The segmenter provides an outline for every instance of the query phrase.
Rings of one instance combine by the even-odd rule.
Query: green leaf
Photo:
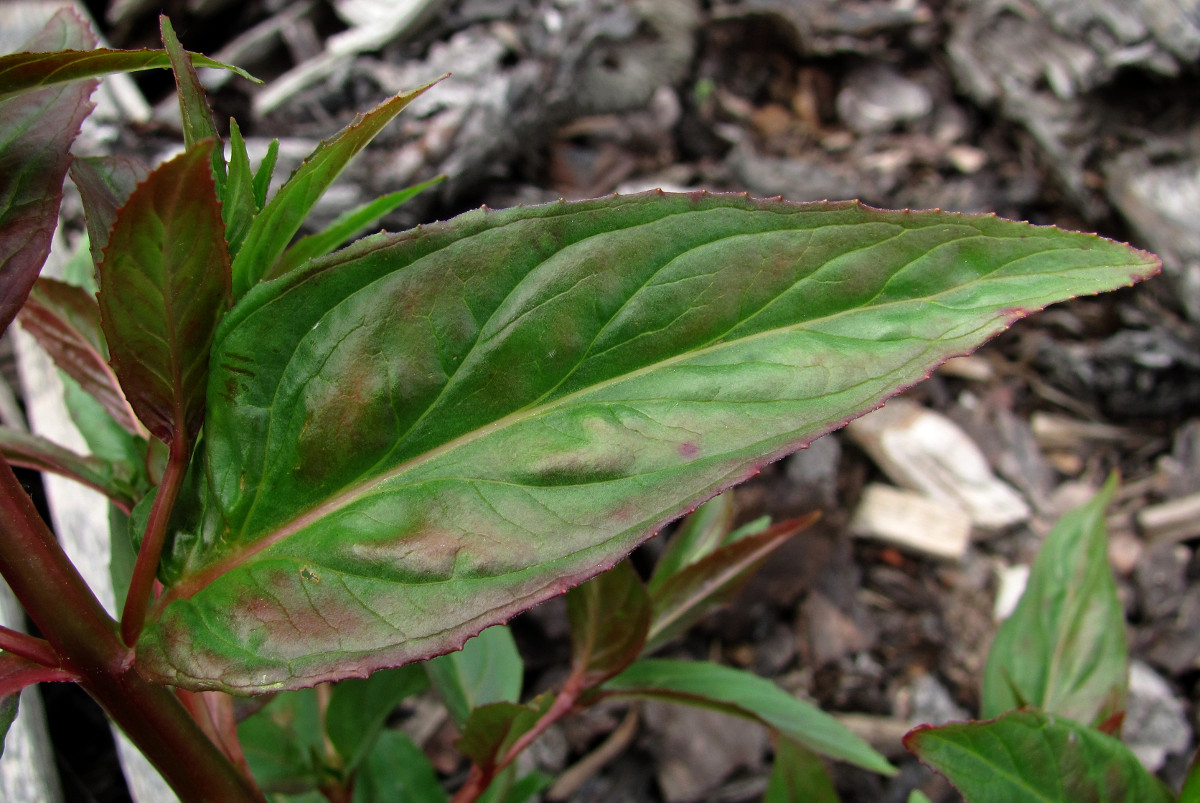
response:
[[[217,324],[229,299],[229,262],[219,204],[215,195],[209,155],[214,143],[204,141],[155,169],[132,194],[115,221],[99,269],[100,283],[99,304],[113,368],[136,415],[156,437],[168,443],[177,430],[193,438],[203,421],[209,354]]]
[[[1118,488],[1115,474],[1091,501],[1063,516],[1046,538],[1032,566],[1027,586],[1013,614],[1001,624],[990,650],[983,681],[982,715],[987,718],[1027,705],[1080,722],[1096,725],[1123,710],[1127,687],[1127,650],[1124,612],[1108,562],[1105,510]]]
[[[701,559],[718,548],[724,538],[730,531],[736,509],[732,493],[723,493],[704,503],[683,519],[656,563],[646,588],[653,594],[669,579],[683,568]]]
[[[1194,755],[1192,760],[1179,797],[1179,803],[1200,803],[1200,749]]]
[[[388,729],[380,735],[355,778],[353,803],[445,803],[447,797],[438,780],[435,769],[425,755],[405,733]]]
[[[209,489],[202,526],[181,535],[166,560],[170,581],[137,650],[143,671],[175,685],[247,691],[315,683],[445,653],[486,625],[500,622],[607,569],[675,517],[925,377],[941,361],[974,348],[1024,314],[1060,299],[1126,284],[1157,271],[1157,258],[1099,238],[980,216],[871,210],[853,203],[805,205],[740,197],[650,194],[500,211],[481,210],[405,233],[375,236],[252,291],[224,318],[213,353],[205,433]]]
[[[98,82],[94,79],[69,86],[55,86],[16,97],[0,98],[0,333],[6,329],[24,303],[50,251],[51,240],[56,227],[66,172],[71,162],[70,148],[92,106],[88,99]],[[33,51],[68,46],[85,47],[96,43],[93,35],[78,15],[62,9],[25,46]],[[3,64],[8,57],[0,57],[0,88],[4,77]],[[31,58],[43,58],[40,54],[32,53]]]
[[[478,803],[527,803],[538,799],[536,796],[549,787],[555,779],[537,770],[517,778],[517,767],[510,765],[495,778],[488,788],[478,799]]]
[[[185,148],[190,149],[200,142],[210,139],[216,145],[209,150],[217,197],[225,201],[226,168],[221,138],[213,122],[213,114],[205,92],[189,59],[182,47],[167,16],[160,14],[159,18],[162,41],[170,59],[177,86],[177,93],[180,107]]]
[[[269,145],[267,152],[256,171],[254,175],[253,186],[256,209],[261,210],[264,206],[278,155],[279,145],[279,139],[273,139]]]
[[[454,743],[457,749],[481,767],[490,768],[500,763],[519,738],[529,732],[548,711],[554,700],[554,694],[544,693],[528,704],[505,702],[490,703],[473,709],[462,731],[462,736]]]
[[[282,275],[290,272],[306,261],[329,253],[363,232],[372,224],[424,190],[441,182],[446,176],[439,176],[426,182],[389,194],[342,214],[322,232],[304,237],[289,248],[280,259],[279,267],[274,271],[274,275]]]
[[[460,729],[464,726],[472,710],[480,706],[496,702],[516,702],[521,694],[524,666],[508,627],[496,626],[487,629],[466,643],[460,651],[437,658],[425,664],[430,680],[440,693],[453,719]]]
[[[18,715],[19,703],[19,694],[13,693],[0,698],[0,757],[3,757],[6,735]]]
[[[770,681],[748,672],[707,662],[655,659],[646,659],[637,662],[601,687],[605,691],[630,696],[663,699],[721,711],[757,721],[819,754],[852,763],[872,771],[891,775],[896,770],[879,754],[835,719],[814,706],[789,694]]]
[[[416,664],[396,669],[382,670],[365,679],[346,679],[334,685],[325,714],[325,729],[330,741],[343,759],[343,770],[348,773],[354,771],[371,750],[388,717],[401,701],[424,690],[429,684],[424,668]]]
[[[571,630],[572,654],[572,677],[579,677],[583,688],[593,687],[622,671],[637,658],[645,643],[651,616],[650,601],[644,585],[628,559],[613,568],[582,584],[568,593],[566,599]]]
[[[113,73],[137,71],[171,67],[167,52],[161,50],[79,49],[83,44],[60,45],[53,52],[22,52],[0,57],[0,101],[25,93]],[[238,67],[215,61],[197,53],[188,53],[192,66],[225,69],[257,84],[264,83]],[[26,50],[33,50],[27,43]]]
[[[138,495],[133,486],[134,468],[128,464],[111,462],[100,458],[80,455],[45,438],[5,426],[0,426],[0,452],[11,464],[41,471],[47,471],[71,478],[103,494],[125,510],[131,510]]]
[[[323,739],[319,701],[313,689],[277,694],[264,708],[238,724],[238,737],[255,780],[265,792],[300,794],[317,789],[324,779],[322,772]]]
[[[915,789],[910,792],[908,799],[908,803],[933,803],[922,791]]]
[[[18,318],[22,327],[37,340],[59,369],[68,375],[99,402],[113,419],[130,434],[141,435],[145,433],[124,395],[108,361],[108,352],[101,329],[100,310],[95,297],[80,287],[44,277],[37,280]]]
[[[107,245],[110,231],[119,211],[137,186],[149,176],[151,168],[136,158],[123,156],[78,157],[71,163],[70,176],[80,193],[84,209],[91,253],[94,265],[99,265],[103,257],[103,250]]]
[[[1170,801],[1174,798],[1165,786],[1144,769],[1135,755],[1117,739],[1063,717],[1032,711],[1011,712],[993,721],[919,727],[905,736],[905,745],[926,764],[946,777],[970,803],[1009,803],[1013,801],[1034,801],[1112,803]]]
[[[280,273],[274,267],[315,204],[352,158],[413,100],[429,88],[431,84],[413,91],[397,95],[364,114],[358,115],[352,123],[332,138],[322,143],[300,166],[254,219],[232,266],[234,298],[240,298],[264,277],[272,278]]]
[[[222,216],[225,224],[227,240],[231,257],[236,256],[247,233],[254,216],[262,205],[256,202],[254,180],[245,143],[235,119],[230,118],[230,157],[228,178],[222,199]]]
[[[676,571],[651,594],[653,617],[646,639],[645,650],[652,651],[683,632],[715,607],[729,602],[740,590],[771,553],[797,533],[811,525],[820,515],[815,513],[808,516],[779,523],[758,534],[743,537],[717,549]]]
[[[763,803],[838,803],[839,798],[825,766],[817,755],[791,739],[780,737],[775,746],[775,759],[767,790],[763,798]]]

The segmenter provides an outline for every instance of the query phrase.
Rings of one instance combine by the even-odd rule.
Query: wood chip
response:
[[[957,560],[965,554],[970,539],[971,521],[967,514],[955,505],[934,501],[919,493],[877,483],[867,486],[850,525],[851,533],[856,536],[872,538],[935,557]]]
[[[898,485],[920,493],[944,506],[956,506],[967,513],[972,524],[987,530],[1001,529],[1029,519],[1030,511],[1028,504],[1013,488],[995,476],[981,450],[960,427],[944,415],[928,410],[907,399],[900,398],[889,401],[886,406],[851,423],[847,428],[848,435],[866,451],[885,473]]]
[[[1156,542],[1181,541],[1200,536],[1200,493],[1195,493],[1188,496],[1149,506],[1142,509],[1136,514],[1136,520],[1141,531],[1149,541]]]

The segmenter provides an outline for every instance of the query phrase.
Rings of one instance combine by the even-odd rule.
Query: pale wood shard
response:
[[[1136,524],[1149,542],[1177,542],[1200,536],[1200,492],[1188,496],[1145,507],[1136,513]]]
[[[970,541],[971,521],[968,515],[956,506],[932,500],[919,493],[878,483],[867,486],[850,525],[851,533],[856,536],[872,538],[900,547],[935,557],[953,560],[961,559],[966,552]]]
[[[960,427],[944,415],[928,410],[909,400],[898,398],[888,402],[886,406],[851,423],[847,428],[848,435],[871,456],[876,463],[896,484],[917,492],[946,507],[956,507],[966,513],[972,524],[985,530],[998,530],[1027,520],[1031,512],[1027,503],[1012,487],[995,476],[981,450]]]

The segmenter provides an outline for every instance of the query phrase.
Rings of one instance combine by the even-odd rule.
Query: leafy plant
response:
[[[546,782],[536,773],[517,778],[513,759],[558,717],[609,696],[656,697],[709,707],[760,722],[777,736],[776,798],[821,767],[815,753],[889,773],[889,764],[826,715],[761,679],[720,666],[645,657],[730,593],[801,521],[731,532],[723,509],[703,506],[675,538],[646,583],[622,559],[672,520],[924,377],[946,358],[970,351],[1023,316],[1053,302],[1133,283],[1157,271],[1157,258],[1108,240],[984,216],[874,210],[855,203],[799,204],[729,195],[656,193],[497,211],[484,209],[399,234],[375,234],[332,254],[343,241],[427,184],[348,212],[324,232],[293,242],[314,203],[359,150],[426,87],[389,99],[319,146],[269,200],[274,151],[254,170],[235,122],[230,121],[229,159],[192,66],[215,64],[183,50],[163,17],[163,51],[98,51],[84,24],[64,11],[22,53],[0,60],[0,326],[18,316],[78,387],[72,403],[103,450],[80,456],[23,433],[0,436],[0,569],[43,636],[0,630],[0,697],[38,681],[75,681],[99,701],[184,798],[228,801],[261,798],[262,788],[342,799],[445,799],[420,751],[383,721],[394,704],[431,683],[445,698],[473,767],[455,799],[525,800]],[[156,168],[125,158],[71,159],[68,155],[99,73],[170,66],[177,78],[186,150]],[[120,622],[107,616],[43,524],[8,464],[62,472],[106,493],[131,526],[114,534],[114,555],[133,555]],[[519,662],[500,623],[570,588],[573,666],[561,688],[523,702]],[[40,278],[68,169],[83,198],[97,285],[94,292]],[[229,694],[276,696],[239,726]]]

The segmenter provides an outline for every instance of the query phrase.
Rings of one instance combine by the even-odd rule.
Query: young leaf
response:
[[[99,268],[100,286],[99,300],[105,337],[112,357],[112,366],[133,409],[152,434],[168,443],[176,431],[194,437],[204,416],[204,396],[210,350],[217,323],[229,302],[229,259],[210,167],[211,142],[204,141],[155,169],[131,196],[116,218]]]
[[[22,52],[0,57],[0,102],[27,92],[120,72],[133,72],[150,69],[171,68],[170,59],[165,51],[146,49],[137,50],[91,49],[79,49],[94,43],[94,39],[89,43],[59,44],[56,50],[49,52]],[[257,84],[264,83],[238,67],[215,61],[197,53],[188,53],[192,66],[225,69]],[[25,50],[36,50],[27,43]]]
[[[495,702],[473,709],[463,729],[462,736],[454,743],[457,749],[481,767],[490,768],[499,763],[519,738],[529,731],[547,713],[554,699],[552,694],[546,693],[525,705],[509,702]]]
[[[1005,803],[1028,800],[1068,803],[1087,800],[1096,803],[1155,802],[1167,803],[1174,798],[1165,786],[1144,769],[1135,755],[1117,739],[1062,717],[1035,711],[1016,711],[992,721],[918,727],[905,737],[905,744],[921,761],[946,777],[969,803]]]
[[[524,666],[508,627],[496,626],[487,629],[465,644],[462,650],[438,658],[425,664],[430,680],[438,690],[456,724],[462,729],[473,709],[493,702],[516,702],[521,694]]]
[[[256,204],[254,180],[245,143],[235,119],[230,118],[230,156],[228,178],[222,198],[222,214],[226,229],[226,236],[231,257],[235,257],[245,237],[254,216],[262,204]]]
[[[24,303],[50,251],[51,239],[57,224],[65,176],[71,161],[70,148],[92,106],[88,99],[98,83],[95,79],[66,86],[49,87],[17,97],[0,99],[0,333],[6,329]],[[33,51],[69,46],[86,47],[95,44],[95,38],[79,16],[67,10],[61,10],[25,46]],[[0,57],[0,87],[3,83],[3,65],[5,57]]]
[[[300,794],[317,789],[323,780],[321,762],[324,749],[319,700],[314,689],[277,694],[266,706],[238,724],[238,738],[256,781],[265,792]]]
[[[402,731],[388,730],[381,733],[373,748],[355,777],[353,803],[394,803],[399,800],[408,803],[446,803],[447,797],[438,780],[435,769],[422,751]]]
[[[343,771],[349,773],[354,771],[371,750],[388,717],[401,701],[424,690],[429,684],[426,673],[421,666],[414,664],[405,667],[377,672],[365,679],[348,679],[334,685],[325,714],[325,729],[331,743],[343,759]]]
[[[429,88],[431,84],[411,92],[396,95],[365,114],[358,115],[352,123],[332,138],[322,143],[300,166],[254,219],[232,266],[234,298],[240,298],[263,278],[271,278],[281,273],[274,267],[314,205],[354,156],[364,147],[398,114],[413,100]]]
[[[254,174],[253,183],[254,198],[257,210],[261,210],[264,206],[278,155],[279,147],[279,139],[273,139],[269,145],[267,152]]]
[[[1034,562],[1025,591],[1012,615],[1001,624],[990,650],[983,681],[982,715],[989,719],[1026,704],[1080,722],[1095,725],[1124,710],[1127,682],[1127,653],[1124,612],[1109,566],[1104,511],[1118,488],[1115,474],[1091,501],[1063,516],[1046,538]]]
[[[822,760],[811,751],[791,739],[780,737],[775,746],[775,759],[767,790],[763,798],[763,803],[838,803],[839,798]]]
[[[214,125],[206,94],[166,15],[159,15],[160,29],[162,41],[170,59],[176,81],[178,98],[180,107],[185,148],[190,149],[203,140],[212,140],[216,145],[209,150],[217,197],[225,200],[226,169],[221,138]]]
[[[789,694],[770,681],[748,672],[707,662],[654,659],[637,661],[602,687],[604,691],[625,695],[661,699],[717,710],[757,721],[819,754],[852,763],[878,773],[893,775],[896,769],[883,757],[831,716],[812,705]]]
[[[151,169],[148,165],[133,157],[117,156],[78,157],[71,163],[70,176],[80,193],[84,209],[90,248],[94,265],[100,264],[110,231],[119,211],[137,186],[149,176]]]
[[[95,297],[79,287],[44,277],[38,279],[19,315],[21,326],[35,338],[59,368],[96,399],[119,425],[132,435],[144,435],[145,431],[136,418],[108,362],[108,353],[101,329],[100,310]]]
[[[214,351],[204,443],[209,487],[203,526],[181,536],[166,562],[170,579],[137,652],[144,671],[174,685],[249,690],[357,675],[450,651],[486,624],[500,622],[607,569],[673,518],[923,378],[948,356],[968,352],[1024,314],[1072,295],[1128,284],[1158,270],[1157,258],[1099,238],[980,216],[871,210],[855,203],[801,204],[726,196],[650,194],[500,211],[481,210],[410,232],[376,236],[251,291],[223,321]]]
[[[275,275],[284,275],[309,260],[329,253],[363,232],[369,226],[424,190],[441,182],[445,177],[439,176],[428,181],[384,196],[341,215],[322,232],[302,238],[284,252]]]
[[[671,536],[664,551],[655,564],[654,570],[647,584],[647,590],[653,594],[669,579],[685,567],[699,560],[717,549],[730,530],[736,510],[732,493],[723,493],[699,506],[681,521],[676,532]]]
[[[566,602],[571,629],[573,675],[579,676],[585,689],[595,686],[620,672],[637,658],[644,645],[651,615],[650,602],[643,583],[628,559],[613,568],[582,584],[567,594]]]
[[[95,457],[80,455],[42,437],[5,426],[0,426],[0,452],[11,465],[52,472],[75,480],[102,493],[124,510],[131,510],[138,495],[133,486],[134,470],[128,464],[112,462]]]
[[[652,621],[646,637],[645,650],[650,652],[681,633],[716,606],[727,603],[740,590],[769,554],[818,518],[819,514],[815,514],[779,523],[758,534],[739,539],[708,554],[699,560],[683,567],[661,584],[651,596],[653,611]]]

